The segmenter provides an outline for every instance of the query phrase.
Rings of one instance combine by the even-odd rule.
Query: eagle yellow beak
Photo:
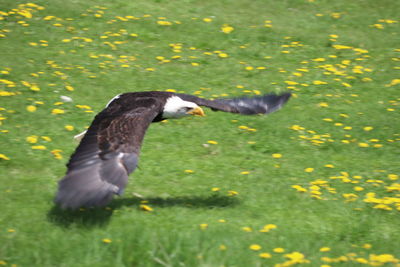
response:
[[[192,115],[205,116],[205,114],[202,108],[201,107],[197,107],[191,110],[186,113]]]

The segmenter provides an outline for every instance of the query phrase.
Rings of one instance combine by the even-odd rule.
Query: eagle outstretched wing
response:
[[[208,107],[215,111],[220,111],[243,114],[243,115],[266,114],[273,112],[279,109],[287,102],[291,95],[291,93],[284,93],[280,95],[269,94],[253,97],[245,97],[233,98],[229,99],[219,98],[212,100],[197,97],[192,95],[182,94],[177,94],[178,96],[187,101],[195,102],[197,105],[204,106]]]
[[[120,101],[115,101],[96,116],[67,165],[68,169],[66,174],[59,183],[55,202],[63,208],[71,208],[104,206],[111,200],[114,194],[121,194],[126,186],[129,174],[136,168],[142,140],[149,125],[160,112],[162,108],[162,103],[156,98],[137,98],[135,103],[120,103]]]

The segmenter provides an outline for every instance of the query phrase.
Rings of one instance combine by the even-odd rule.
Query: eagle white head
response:
[[[198,104],[192,102],[186,101],[177,96],[173,96],[169,98],[168,98],[164,106],[162,117],[166,119],[174,118],[178,118],[190,115],[196,115],[203,116],[205,115],[203,109],[197,105]]]

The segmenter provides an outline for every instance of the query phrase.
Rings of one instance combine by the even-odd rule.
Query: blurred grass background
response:
[[[270,1],[39,1],[31,2],[2,0],[0,4],[0,168],[0,227],[0,265],[11,266],[285,266],[307,263],[311,266],[399,265],[399,143],[399,43],[398,1],[326,1],[322,0]],[[52,202],[59,178],[65,174],[65,164],[76,145],[71,138],[82,131],[113,96],[123,91],[165,90],[188,93],[210,98],[292,91],[293,97],[281,111],[267,116],[244,116],[208,111],[206,118],[190,118],[151,125],[145,138],[139,167],[131,177],[125,195],[116,199],[105,209],[71,212],[58,210]]]

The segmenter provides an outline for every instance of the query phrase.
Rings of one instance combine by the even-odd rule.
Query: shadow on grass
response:
[[[55,224],[66,228],[72,225],[83,227],[97,227],[107,225],[114,211],[123,207],[131,207],[139,209],[142,200],[146,200],[147,201],[146,205],[153,207],[158,207],[165,208],[179,206],[189,208],[220,208],[237,205],[239,201],[236,197],[214,195],[210,196],[187,196],[163,198],[159,197],[142,199],[137,197],[114,199],[106,208],[87,208],[73,211],[71,210],[64,210],[54,205],[51,210],[48,212],[47,217],[49,221]]]

